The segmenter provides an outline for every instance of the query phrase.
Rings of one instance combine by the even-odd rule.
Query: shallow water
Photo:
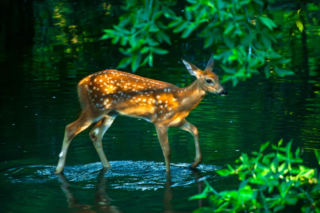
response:
[[[268,80],[262,75],[253,77],[235,87],[229,83],[223,84],[229,91],[229,95],[224,98],[208,94],[198,107],[190,113],[188,120],[198,127],[203,161],[196,172],[188,169],[195,155],[193,138],[189,133],[175,129],[169,129],[169,138],[171,149],[171,176],[166,176],[162,153],[154,126],[146,121],[119,116],[105,135],[103,141],[105,153],[112,166],[112,170],[104,171],[88,135],[90,128],[78,135],[73,141],[69,149],[64,175],[56,176],[54,172],[62,142],[65,126],[77,119],[80,112],[76,91],[77,82],[91,73],[108,68],[115,68],[121,56],[114,47],[105,41],[98,40],[110,17],[105,17],[104,1],[88,3],[84,2],[77,6],[69,2],[48,1],[44,2],[31,2],[33,10],[26,8],[34,22],[34,35],[25,35],[23,42],[14,35],[18,43],[6,42],[5,51],[1,48],[0,67],[3,72],[0,106],[0,194],[1,212],[172,212],[191,212],[199,207],[208,205],[206,200],[187,201],[189,197],[201,192],[204,187],[203,180],[207,180],[215,189],[220,190],[236,187],[234,179],[218,177],[216,170],[234,162],[242,152],[249,153],[258,149],[262,143],[269,141],[276,142],[282,138],[287,142],[293,139],[293,148],[301,147],[304,151],[305,163],[309,166],[316,167],[316,161],[312,150],[320,149],[320,85],[319,66],[314,60],[316,46],[311,45],[315,38],[309,37],[309,63],[305,64],[302,60],[297,59],[296,76],[283,78],[272,75]],[[203,68],[210,55],[209,51],[197,52],[190,46],[196,46],[197,41],[176,41],[168,55],[155,57],[154,68],[145,67],[138,70],[137,75],[164,81],[183,87],[192,83],[193,79],[180,61],[181,57]],[[295,41],[296,54],[302,56],[300,41]],[[68,8],[53,14],[47,8]],[[306,67],[313,72],[313,76],[305,76]],[[221,76],[218,60],[214,71]],[[28,47],[28,37],[34,43]],[[73,43],[76,36],[79,43]],[[130,72],[130,68],[123,70]]]

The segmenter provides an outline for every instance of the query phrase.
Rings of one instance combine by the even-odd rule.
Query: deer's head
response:
[[[182,59],[182,60],[190,74],[194,76],[198,79],[199,85],[204,91],[216,94],[223,96],[227,95],[228,93],[220,83],[219,78],[216,74],[212,72],[213,66],[214,68],[214,64],[213,53],[204,71],[201,70],[193,64]]]

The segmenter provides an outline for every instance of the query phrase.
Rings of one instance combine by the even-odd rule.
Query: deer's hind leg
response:
[[[116,116],[116,115],[111,116],[107,115],[105,115],[94,127],[89,134],[90,137],[103,165],[103,167],[107,168],[111,167],[107,159],[103,150],[102,144],[102,140],[103,136],[112,124]]]

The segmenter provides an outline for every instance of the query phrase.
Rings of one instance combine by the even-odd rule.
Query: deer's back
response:
[[[113,110],[121,114],[133,117],[139,117],[147,120],[151,122],[154,122],[162,116],[168,116],[170,111],[175,105],[174,101],[175,97],[171,92],[179,88],[174,85],[164,82],[146,78],[133,74],[112,70],[106,70],[104,71],[98,72],[88,76],[79,82],[78,88],[79,98],[84,108],[90,108],[90,110],[97,112],[109,111]],[[86,100],[82,100],[84,95]]]

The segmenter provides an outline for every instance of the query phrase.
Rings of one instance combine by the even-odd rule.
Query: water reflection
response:
[[[75,212],[96,212],[95,209],[97,209],[101,212],[115,213],[119,213],[120,212],[117,207],[110,204],[111,200],[108,196],[106,192],[106,186],[107,178],[104,176],[108,169],[104,168],[103,168],[98,175],[97,180],[97,190],[95,196],[94,195],[95,201],[95,205],[81,204],[79,204],[76,198],[69,188],[70,185],[67,181],[67,179],[63,173],[59,174],[58,175],[59,180],[62,184],[61,185],[61,189],[65,192],[69,208],[76,208]]]
[[[70,185],[67,180],[66,176],[62,173],[58,174],[58,178],[61,183],[61,188],[65,193],[69,207],[70,208],[74,209],[75,212],[96,212],[95,208],[101,212],[116,213],[121,212],[117,207],[112,205],[112,200],[107,194],[107,188],[106,186],[107,178],[105,175],[109,169],[103,168],[99,173],[97,177],[96,192],[94,197],[95,201],[95,205],[84,204],[80,204],[70,189],[69,190]],[[173,198],[173,191],[174,187],[172,187],[173,183],[172,182],[171,173],[166,173],[166,181],[164,187],[165,188],[163,200],[163,208],[166,213],[173,212],[173,206],[172,202]],[[195,169],[196,170],[192,170],[192,174],[195,180],[194,180],[197,184],[198,189],[198,193],[201,193],[203,189],[203,181],[201,180],[201,176],[199,170]],[[202,207],[202,199],[199,199],[199,208]]]
[[[59,203],[59,206],[55,206],[53,211],[66,212],[64,201],[58,196],[60,190],[63,190],[69,208],[76,212],[140,212],[143,210],[149,212],[155,211],[176,212],[176,210],[185,210],[189,212],[204,205],[201,200],[188,203],[193,206],[185,209],[181,207],[189,196],[202,192],[203,188],[202,184],[205,179],[213,183],[222,179],[216,175],[215,171],[221,167],[211,165],[200,165],[198,170],[190,170],[187,168],[190,164],[184,163],[171,164],[172,170],[170,174],[165,173],[165,166],[163,162],[159,163],[144,161],[110,161],[112,169],[101,169],[102,165],[100,162],[78,166],[67,166],[63,174],[57,176],[54,174],[55,166],[39,165],[31,165],[12,168],[5,170],[0,173],[0,182],[7,184],[0,188],[5,191],[16,191],[22,187],[32,188],[28,203],[35,207],[39,204],[38,200],[32,200],[40,196],[36,194],[45,192],[47,197],[54,197],[55,203]],[[26,203],[22,202],[21,204],[16,204],[14,210],[25,208]],[[188,195],[186,195],[185,189],[188,189]],[[57,185],[57,179],[61,184]],[[130,204],[134,207],[129,208]]]

